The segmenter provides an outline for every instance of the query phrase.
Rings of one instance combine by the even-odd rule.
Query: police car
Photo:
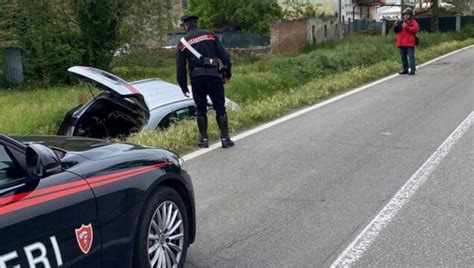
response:
[[[175,154],[169,151],[95,139],[72,137],[10,137],[0,134],[0,267],[183,267],[188,246],[195,240],[195,216],[193,187],[182,160]]]

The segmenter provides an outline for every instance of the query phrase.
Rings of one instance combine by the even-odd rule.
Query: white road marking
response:
[[[231,138],[235,141],[237,141],[254,134],[279,124],[311,111],[327,105],[371,87],[384,82],[393,78],[399,76],[399,74],[394,74],[387,77],[380,79],[368,84],[332,98],[327,100],[308,107],[299,111],[293,113],[277,119],[273,121],[267,123],[258,127],[241,133]],[[221,147],[220,141],[209,146],[209,148],[201,149],[185,155],[182,158],[187,161],[212,151]],[[420,65],[416,68],[420,68],[427,65],[460,52],[468,49],[474,47],[473,45],[454,51],[439,57]],[[228,149],[231,150],[232,148]]]
[[[399,211],[413,196],[419,188],[428,178],[446,156],[450,150],[461,138],[468,130],[474,122],[474,110],[440,146],[430,157],[411,177],[389,202],[376,216],[369,224],[352,242],[332,264],[330,268],[343,267],[351,267],[368,249],[375,240],[377,236],[390,222]]]
[[[418,70],[418,68],[423,67],[427,65],[445,58],[455,54],[471,48],[474,47],[474,45],[470,45],[470,46],[465,47],[458,50],[453,51],[449,53],[434,59],[433,59],[418,66],[416,66]]]

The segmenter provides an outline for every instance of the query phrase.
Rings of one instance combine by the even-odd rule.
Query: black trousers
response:
[[[221,116],[225,114],[225,105],[224,88],[222,80],[220,77],[208,76],[199,76],[191,78],[192,91],[193,93],[193,98],[196,104],[197,110],[197,115],[200,116],[206,115],[207,111],[207,96],[209,95],[210,98],[217,116]]]

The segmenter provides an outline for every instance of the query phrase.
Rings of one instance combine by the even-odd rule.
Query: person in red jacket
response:
[[[405,74],[414,75],[416,70],[415,52],[416,38],[416,34],[419,28],[417,21],[413,18],[413,11],[410,7],[403,10],[403,21],[399,21],[395,24],[396,40],[396,44],[400,51],[403,69],[399,74]],[[408,55],[409,60],[410,61],[406,60]]]

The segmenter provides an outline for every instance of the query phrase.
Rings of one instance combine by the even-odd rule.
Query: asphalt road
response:
[[[470,48],[419,69],[416,76],[398,76],[354,94],[237,141],[233,149],[217,149],[187,161],[187,167],[194,181],[197,210],[197,239],[189,249],[185,267],[330,267],[406,183],[474,110],[474,48]],[[451,148],[403,207],[392,217],[364,251],[358,253],[358,259],[350,264],[354,267],[459,266],[474,267],[474,139],[474,126],[470,126]]]

